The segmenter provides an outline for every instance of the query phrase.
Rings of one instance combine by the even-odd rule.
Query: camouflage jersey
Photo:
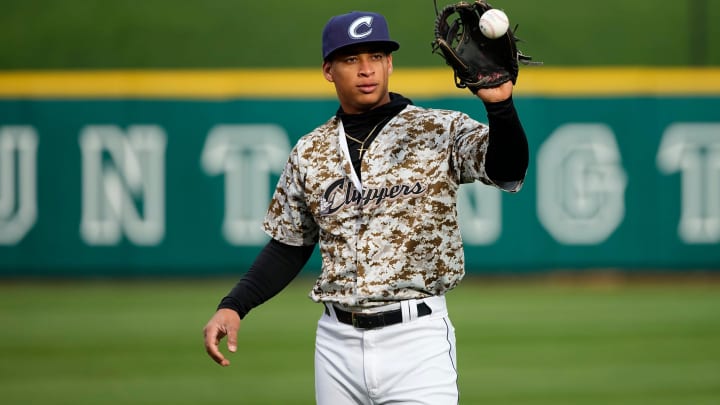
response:
[[[279,181],[264,222],[264,230],[273,238],[283,243],[296,246],[319,243],[323,270],[309,295],[315,301],[329,301],[352,307],[369,307],[407,299],[416,299],[443,294],[456,286],[464,275],[464,256],[456,209],[456,196],[460,184],[478,181],[493,185],[483,169],[488,141],[488,127],[460,112],[425,108],[409,105],[388,122],[370,145],[362,163],[362,186],[355,174],[347,152],[347,144],[338,134],[343,130],[340,119],[335,117],[301,138],[293,149]],[[507,191],[518,191],[521,185],[519,181]]]

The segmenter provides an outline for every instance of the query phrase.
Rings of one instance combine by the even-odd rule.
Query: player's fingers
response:
[[[217,316],[220,321],[222,334],[227,336],[227,346],[229,351],[233,353],[237,351],[237,336],[241,321],[237,312],[229,309],[222,309],[218,311]]]
[[[229,351],[233,353],[237,351],[237,335],[238,329],[233,327],[228,327],[227,334],[227,346]]]
[[[207,354],[217,363],[223,366],[227,366],[231,363],[223,355],[218,348],[219,342],[222,336],[218,327],[214,325],[207,325],[204,331],[204,343]]]

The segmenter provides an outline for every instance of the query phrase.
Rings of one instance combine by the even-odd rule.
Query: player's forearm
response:
[[[494,181],[519,181],[523,179],[527,170],[529,162],[529,150],[526,135],[515,108],[512,97],[504,101],[495,103],[484,103],[487,111],[489,127],[489,143],[485,158],[485,167],[487,175]]]
[[[273,239],[269,241],[257,257],[248,271],[235,286],[228,295],[221,300],[218,309],[225,308],[233,309],[243,318],[252,309],[273,297],[283,289],[297,276],[312,254],[314,246],[292,246],[284,244]]]

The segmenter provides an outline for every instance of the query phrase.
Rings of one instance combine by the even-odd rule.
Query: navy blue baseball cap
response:
[[[322,36],[322,47],[323,59],[327,60],[332,53],[344,47],[360,44],[371,43],[379,44],[390,52],[398,50],[400,46],[398,43],[390,39],[388,27],[386,19],[381,14],[370,12],[355,11],[332,17],[328,22],[324,28]]]

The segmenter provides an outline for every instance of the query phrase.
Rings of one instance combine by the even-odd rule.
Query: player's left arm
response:
[[[477,95],[484,103],[487,113],[489,128],[489,138],[487,150],[485,156],[485,170],[489,178],[499,186],[506,190],[517,191],[524,180],[529,163],[529,149],[526,135],[514,105],[512,97],[513,83],[508,81],[497,87],[478,90]]]

